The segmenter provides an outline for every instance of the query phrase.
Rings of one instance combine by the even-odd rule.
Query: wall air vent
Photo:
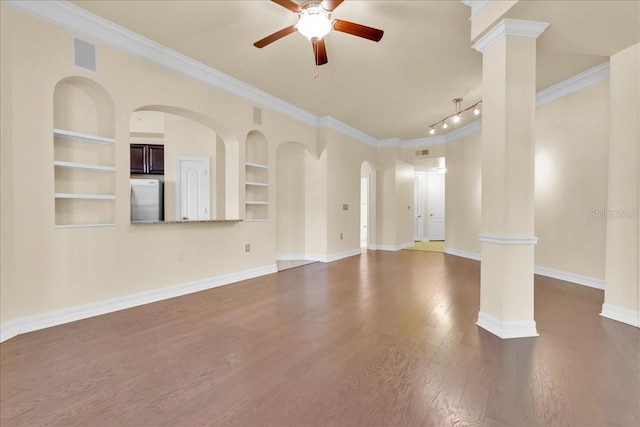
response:
[[[424,156],[429,154],[429,150],[425,149],[423,150],[419,150],[415,151],[415,155],[418,156]]]
[[[256,107],[254,107],[253,110],[253,123],[257,125],[261,125],[262,123],[262,111],[260,108]]]
[[[91,71],[97,71],[96,54],[96,46],[90,43],[79,39],[74,37],[73,40],[73,47],[74,65]]]

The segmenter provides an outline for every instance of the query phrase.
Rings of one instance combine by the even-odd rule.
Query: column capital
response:
[[[511,36],[536,38],[551,24],[546,22],[542,22],[511,19],[505,19],[497,24],[476,42],[472,47],[479,52],[483,53],[494,44],[506,36]]]

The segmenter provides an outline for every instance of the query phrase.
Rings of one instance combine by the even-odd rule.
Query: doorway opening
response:
[[[428,219],[429,241],[445,241],[445,175],[441,172],[428,172],[428,195],[429,215]]]
[[[445,235],[445,181],[446,165],[444,156],[435,158],[419,159],[414,162],[415,171],[414,186],[414,210],[413,221],[414,239],[417,248],[425,245],[426,250],[432,250],[428,242],[438,242],[436,250],[444,245]]]
[[[361,166],[361,184],[360,207],[360,247],[362,252],[366,252],[370,247],[371,241],[370,235],[371,225],[371,179],[373,172],[372,166],[367,162],[363,162]]]

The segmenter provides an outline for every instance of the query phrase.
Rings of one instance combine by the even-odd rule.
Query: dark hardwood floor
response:
[[[0,345],[0,423],[3,427],[51,425],[140,426],[182,425],[297,426],[309,425],[508,426],[640,426],[640,330],[599,316],[604,292],[536,275],[535,314],[540,337],[504,341],[475,326],[479,301],[479,263],[441,253],[408,251],[394,253],[377,251],[327,264],[318,263],[239,283],[19,336]]]

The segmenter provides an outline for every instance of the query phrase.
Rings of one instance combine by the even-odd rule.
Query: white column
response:
[[[480,309],[477,325],[502,338],[513,338],[538,336],[533,315],[534,293],[534,249],[537,239],[534,235],[534,142],[536,75],[536,39],[549,24],[538,22],[504,19],[472,46],[483,54],[483,101],[482,158],[481,281],[481,294]]]
[[[605,276],[605,299],[602,309],[602,316],[635,326],[640,327],[639,220],[640,188],[640,45],[639,43],[611,56],[610,63],[609,175],[608,188],[607,229]]]

